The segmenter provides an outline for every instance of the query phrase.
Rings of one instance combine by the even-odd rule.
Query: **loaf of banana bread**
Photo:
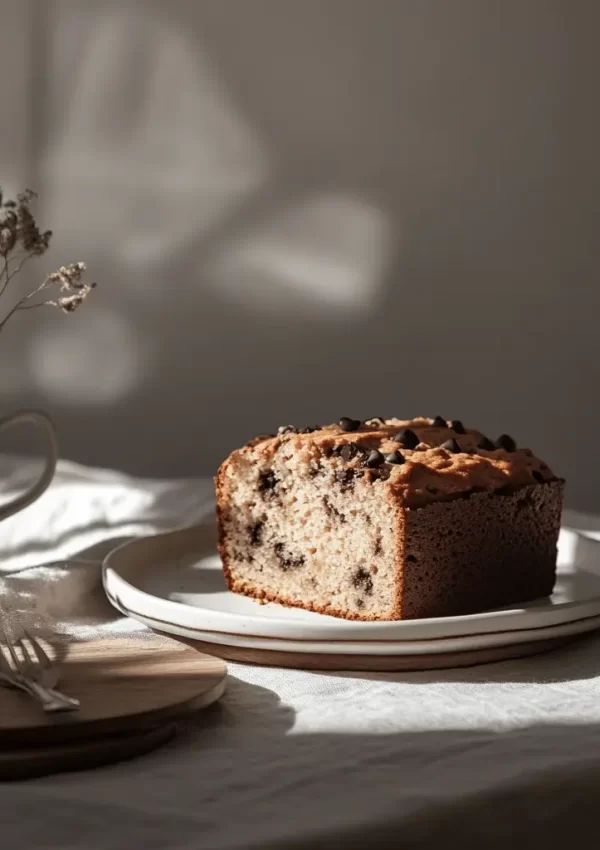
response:
[[[555,580],[557,547],[564,481],[554,476],[548,466],[506,434],[493,441],[480,432],[438,417],[407,420],[377,418],[361,421],[344,417],[335,425],[308,428],[280,427],[278,434],[259,437],[230,455],[218,471],[216,483],[219,548],[229,589],[258,599],[355,620],[395,620],[466,614],[527,601],[551,594]]]

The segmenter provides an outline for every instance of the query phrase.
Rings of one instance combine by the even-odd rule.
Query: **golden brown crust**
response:
[[[510,494],[476,493],[460,501],[438,502],[406,513],[405,554],[404,558],[405,584],[401,598],[401,619],[468,614],[545,597],[552,592],[556,574],[556,547],[560,526],[564,481],[556,479],[548,483],[528,485]]]
[[[225,477],[227,468],[232,462],[232,455],[222,463],[214,480],[215,485],[216,505],[216,516],[218,532],[217,547],[221,560],[225,578],[227,585],[230,586],[231,580],[231,571],[226,544],[226,528],[225,515],[229,504],[229,500],[225,483]]]
[[[375,449],[385,456],[396,450],[400,450],[406,462],[399,465],[386,463],[377,470],[377,475],[388,481],[406,506],[415,507],[447,499],[460,498],[464,494],[473,490],[493,492],[507,488],[517,489],[528,484],[549,480],[554,477],[547,465],[525,447],[511,452],[499,447],[491,450],[477,448],[484,435],[476,429],[463,429],[459,432],[435,424],[433,420],[421,417],[409,420],[391,419],[383,421],[370,420],[355,431],[347,432],[335,423],[310,433],[292,432],[272,437],[261,437],[253,440],[240,450],[240,458],[250,455],[266,464],[276,453],[290,451],[310,457],[316,462],[321,458],[329,458],[332,450],[351,443],[368,451]],[[395,435],[408,428],[422,441],[413,449],[406,448],[394,440]],[[450,439],[455,440],[461,450],[457,454],[443,446]],[[361,466],[362,458],[358,457],[343,465],[353,468]]]

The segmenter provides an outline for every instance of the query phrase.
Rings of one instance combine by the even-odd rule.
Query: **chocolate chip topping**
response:
[[[444,449],[453,453],[459,453],[462,451],[459,445],[456,440],[453,438],[442,443],[440,447]]]
[[[351,432],[359,430],[361,424],[360,420],[352,419],[348,417],[341,417],[339,421],[339,425],[342,430],[346,432]]]
[[[399,450],[395,450],[385,456],[385,462],[398,465],[405,463],[405,457]]]
[[[492,441],[487,437],[483,436],[477,445],[477,448],[482,450],[489,451],[493,451],[497,448]]]
[[[407,449],[414,449],[420,442],[420,441],[416,434],[410,429],[404,429],[396,435],[393,439]]]
[[[456,434],[463,435],[466,433],[463,423],[459,420],[451,420],[451,427]]]
[[[301,429],[299,433],[303,434],[307,434],[312,433],[318,430],[320,430],[320,426],[308,426],[302,429]]]
[[[517,449],[517,445],[514,439],[510,435],[506,434],[502,434],[497,440],[496,443],[497,447],[502,449],[508,452],[515,452]]]
[[[437,427],[442,427],[444,428],[448,427],[447,424],[446,420],[444,420],[441,416],[437,415],[434,419],[433,421],[433,425]]]
[[[282,435],[290,433],[298,433],[298,429],[294,426],[290,425],[283,425],[278,428],[278,435]]]
[[[352,443],[348,443],[341,447],[339,454],[343,460],[347,462],[351,461],[359,452],[359,448],[356,444]]]
[[[365,466],[372,468],[376,468],[380,466],[384,463],[384,458],[382,454],[377,450],[372,450],[364,462]]]

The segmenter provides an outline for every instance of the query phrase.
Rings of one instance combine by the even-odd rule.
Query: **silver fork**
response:
[[[24,659],[19,658],[14,644],[8,636],[5,629],[0,628],[1,636],[3,640],[0,644],[0,676],[5,682],[21,689],[39,701],[46,712],[69,711],[78,709],[80,704],[77,699],[64,695],[45,683],[52,681],[56,684],[58,678],[55,667],[39,642],[28,633],[25,633],[35,654],[35,661],[22,638],[18,643]],[[6,646],[11,661],[7,659],[2,647],[2,643]]]

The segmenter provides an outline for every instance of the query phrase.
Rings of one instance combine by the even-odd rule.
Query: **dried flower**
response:
[[[52,236],[52,231],[40,232],[34,217],[29,208],[31,201],[37,197],[31,190],[27,190],[17,196],[17,237],[23,248],[27,253],[31,253],[35,255],[42,255],[48,249],[50,240]]]
[[[14,247],[16,243],[16,231],[8,227],[3,227],[0,231],[0,253],[4,255],[9,253]]]
[[[3,192],[0,188],[0,256],[3,261],[3,269],[0,265],[0,298],[26,261],[33,257],[43,255],[48,249],[52,235],[51,230],[41,232],[29,207],[37,195],[29,189],[19,194],[16,200],[4,200]],[[20,299],[0,322],[0,331],[14,312],[45,306],[54,306],[67,313],[74,312],[83,302],[97,284],[84,282],[83,277],[87,267],[82,261],[63,266],[56,272],[46,276],[39,286],[26,296]],[[36,296],[56,285],[66,294],[55,299],[33,300]],[[11,268],[10,263],[17,259],[19,263]],[[16,256],[12,253],[16,249],[22,249]]]
[[[53,283],[59,283],[61,290],[66,291],[74,289],[82,289],[86,286],[81,279],[86,270],[86,266],[84,262],[79,262],[60,267],[58,271],[50,275],[49,278]]]
[[[96,285],[95,282],[91,284],[82,284],[78,292],[72,295],[59,298],[56,302],[46,302],[49,304],[54,304],[67,313],[75,311],[82,303]]]

